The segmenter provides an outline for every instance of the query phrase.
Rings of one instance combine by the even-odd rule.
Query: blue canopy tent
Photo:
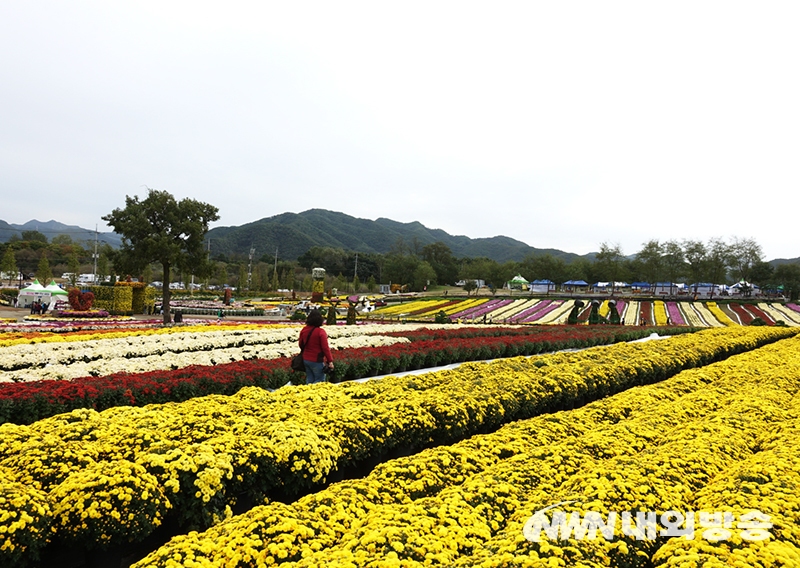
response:
[[[550,280],[546,279],[538,279],[529,283],[529,290],[533,293],[542,293],[547,294],[552,291],[555,291],[556,287],[555,283]]]
[[[582,280],[570,280],[563,283],[562,286],[562,290],[569,292],[586,291],[589,285],[586,281]]]

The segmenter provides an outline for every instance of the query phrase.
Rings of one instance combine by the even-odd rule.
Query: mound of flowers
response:
[[[28,492],[24,498],[1,504],[0,519],[15,519],[46,495],[37,523],[14,524],[14,538],[27,544],[23,559],[0,547],[3,566],[30,563],[51,542],[80,543],[83,549],[102,549],[144,539],[159,523],[174,523],[186,529],[211,527],[229,517],[238,500],[263,501],[265,495],[289,499],[316,488],[343,467],[381,457],[395,450],[411,451],[433,445],[454,443],[513,421],[575,407],[641,385],[663,380],[684,369],[704,365],[794,334],[778,327],[704,331],[661,340],[483,363],[469,363],[453,370],[342,385],[322,384],[268,392],[258,388],[246,388],[231,396],[207,396],[175,404],[112,408],[106,411],[78,410],[41,420],[29,426],[0,425],[0,467],[7,482]],[[243,534],[236,545],[200,545],[192,557],[211,555],[216,550],[234,550],[244,560],[251,551],[288,559],[279,548],[295,539],[263,540]],[[301,531],[304,539],[328,531],[321,525],[309,526],[286,506],[276,506],[280,522],[251,522],[249,530]],[[381,487],[383,492],[407,487],[422,494],[448,484],[447,477],[439,479],[434,461],[425,468],[412,470],[423,478]],[[478,494],[492,516],[509,518],[504,489]],[[114,518],[124,519],[129,530],[104,518],[76,524],[67,510],[86,511],[86,520],[95,501]],[[351,500],[332,499],[316,513],[357,512],[363,501],[357,491]],[[498,458],[516,455],[513,441],[487,444]],[[605,417],[615,423],[640,410],[633,402]],[[458,504],[419,508],[435,515],[458,515]],[[443,467],[481,465],[466,455],[458,460],[442,459]],[[634,431],[644,439],[661,434],[655,427]],[[394,519],[431,519],[412,510]],[[557,432],[562,435],[576,432],[570,419]],[[373,489],[361,497],[392,501]],[[165,555],[142,565],[170,565]],[[436,530],[432,536],[453,544],[455,539]],[[620,435],[610,451],[628,444],[629,439]],[[183,550],[171,553],[173,563],[186,559]],[[513,482],[512,468],[497,479]],[[605,441],[589,448],[605,453]],[[753,406],[763,402],[746,392]],[[456,472],[451,479],[464,481],[464,473]],[[305,553],[313,552],[317,546],[301,547]],[[535,468],[532,464],[524,471],[531,476]],[[0,532],[9,533],[8,525],[0,525]],[[374,541],[380,555],[387,551]],[[701,381],[712,375],[700,372]]]

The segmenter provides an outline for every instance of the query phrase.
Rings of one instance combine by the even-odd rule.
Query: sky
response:
[[[283,213],[323,208],[366,219],[388,218],[474,238],[506,235],[536,247],[586,254],[607,243],[633,255],[648,241],[753,238],[761,245],[766,259],[800,257],[800,244],[791,231],[800,202],[800,4],[793,2],[347,2],[83,2],[0,0],[0,220],[20,224],[36,218],[108,230],[100,217],[125,206],[125,196],[146,197],[148,187],[217,205],[220,226],[240,225]]]

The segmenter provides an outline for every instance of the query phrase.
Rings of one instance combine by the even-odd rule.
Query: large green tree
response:
[[[774,280],[783,287],[783,294],[792,302],[796,302],[800,293],[800,264],[794,263],[780,264],[775,270],[774,275]]]
[[[169,193],[148,188],[148,197],[141,201],[136,197],[126,196],[125,209],[117,209],[102,217],[123,239],[121,249],[115,254],[114,263],[118,267],[131,274],[139,273],[149,262],[159,262],[163,269],[163,321],[168,324],[171,320],[170,309],[170,286],[172,269],[191,270],[201,275],[205,270],[208,261],[203,242],[210,223],[219,219],[218,207],[189,198],[178,201]]]
[[[13,248],[9,245],[7,247],[2,259],[2,263],[0,266],[0,272],[4,272],[9,280],[9,287],[11,284],[11,280],[16,279],[18,271],[16,260]]]
[[[42,254],[39,261],[36,273],[36,277],[43,286],[47,286],[53,277],[52,271],[46,254]]]
[[[432,267],[436,274],[436,280],[438,284],[447,285],[452,285],[458,278],[458,266],[457,261],[453,255],[451,250],[444,242],[436,242],[422,247],[422,258]]]
[[[644,281],[653,284],[663,279],[663,261],[664,247],[656,238],[643,244],[641,249],[636,255],[636,259],[639,266],[639,274]]]

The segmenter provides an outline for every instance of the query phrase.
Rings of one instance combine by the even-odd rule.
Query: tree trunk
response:
[[[162,299],[163,323],[167,324],[171,323],[170,304],[171,289],[170,286],[171,281],[170,266],[168,263],[163,263]]]

